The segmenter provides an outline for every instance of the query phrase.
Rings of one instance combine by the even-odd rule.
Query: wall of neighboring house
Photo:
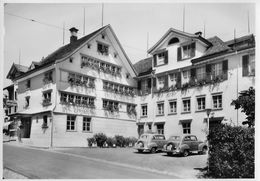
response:
[[[223,123],[226,123],[234,125],[241,124],[246,118],[245,114],[240,111],[242,110],[235,110],[233,106],[230,105],[233,99],[237,99],[237,93],[243,90],[247,90],[250,86],[254,87],[255,83],[255,76],[242,76],[242,56],[248,54],[247,50],[246,52],[236,54],[225,57],[218,60],[211,61],[211,63],[219,62],[224,60],[228,60],[228,79],[220,83],[210,84],[205,85],[200,87],[189,88],[184,91],[179,90],[162,93],[155,93],[152,97],[152,94],[141,96],[139,97],[138,112],[138,118],[137,122],[141,123],[143,122],[164,123],[164,133],[166,137],[177,134],[183,134],[182,122],[185,122],[185,120],[191,120],[191,134],[197,135],[199,139],[205,140],[206,138],[205,128],[207,128],[207,125],[205,121],[207,117],[206,111],[197,111],[197,96],[205,96],[206,100],[206,104],[205,108],[213,108],[213,102],[212,97],[215,93],[219,93],[222,97],[222,108],[213,110],[210,116],[212,118],[219,118],[224,117]],[[177,100],[177,114],[169,114],[169,100]],[[183,98],[187,98],[191,101],[190,105],[191,109],[190,113],[183,113]],[[157,115],[157,102],[164,102],[164,115]],[[141,117],[141,104],[148,104],[148,113],[147,117]],[[156,124],[153,123],[152,130],[156,132]],[[145,124],[143,129],[147,130],[148,128],[147,124]],[[251,57],[254,59],[254,56]]]
[[[80,146],[87,146],[86,138],[93,135],[93,134],[102,132],[108,135],[115,136],[113,135],[119,134],[125,136],[133,136],[137,137],[136,126],[136,116],[127,114],[127,104],[137,104],[136,100],[136,96],[121,95],[103,90],[103,81],[109,81],[118,84],[132,87],[136,87],[136,83],[135,81],[128,72],[122,59],[119,55],[118,51],[110,40],[111,37],[105,34],[105,39],[102,39],[102,35],[99,35],[71,56],[72,58],[72,63],[69,58],[62,62],[57,64],[57,89],[58,91],[57,104],[55,112],[61,114],[54,117],[55,129],[56,131],[54,136],[56,140],[56,145],[64,145],[67,139],[71,140],[79,138],[77,142],[71,143]],[[121,67],[121,76],[116,76],[94,70],[88,67],[81,67],[81,63],[82,55],[90,56]],[[95,108],[88,108],[76,105],[65,105],[60,103],[61,92],[65,92],[69,94],[94,97],[95,104]],[[71,86],[68,80],[69,73],[73,73],[94,78],[95,88],[87,88],[81,85],[77,86]],[[112,113],[103,109],[103,99],[115,100],[119,102],[119,111]],[[78,128],[76,132],[71,132],[66,129],[67,119],[67,115],[76,115],[77,128]],[[92,126],[92,133],[82,133],[82,116],[86,116],[91,117]],[[109,46],[109,55],[102,55],[97,52],[97,42],[101,42]],[[117,53],[117,58],[114,57],[114,53]],[[87,46],[90,45],[90,48]]]

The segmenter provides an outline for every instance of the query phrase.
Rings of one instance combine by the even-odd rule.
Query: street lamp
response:
[[[212,110],[211,108],[207,108],[206,110],[207,116],[207,128],[208,132],[207,137],[209,134],[209,116]]]

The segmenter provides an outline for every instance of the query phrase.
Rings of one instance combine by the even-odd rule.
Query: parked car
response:
[[[148,133],[144,134],[142,134],[136,143],[134,148],[138,150],[138,152],[148,152],[155,153],[155,152],[163,149],[163,147],[167,142],[164,135],[160,134]]]
[[[198,138],[194,135],[186,135],[182,136],[170,136],[168,140],[167,139],[167,144],[164,145],[163,152],[165,152],[168,154],[166,155],[180,154],[184,156],[185,157],[189,155],[192,152],[202,153],[205,154],[208,148],[206,143],[197,139]]]

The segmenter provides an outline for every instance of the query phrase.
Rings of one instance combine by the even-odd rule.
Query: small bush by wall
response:
[[[254,178],[254,134],[255,136],[254,128],[237,127],[233,127],[228,125],[222,125],[212,128],[208,137],[209,143],[210,144],[209,149],[209,156],[208,160],[209,168],[204,176],[214,178]]]
[[[93,138],[95,139],[98,147],[103,147],[103,146],[107,139],[107,136],[103,133],[98,133],[94,134]]]

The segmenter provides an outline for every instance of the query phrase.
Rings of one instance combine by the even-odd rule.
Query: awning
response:
[[[210,122],[219,122],[223,121],[224,117],[211,117],[213,118],[209,118],[209,123]],[[208,119],[208,118],[204,118],[204,122],[207,123]]]
[[[31,115],[42,113],[52,111],[54,106],[52,104],[51,106],[40,108],[31,108],[17,112],[13,114],[12,114],[8,116],[13,116],[11,117],[16,116]]]

